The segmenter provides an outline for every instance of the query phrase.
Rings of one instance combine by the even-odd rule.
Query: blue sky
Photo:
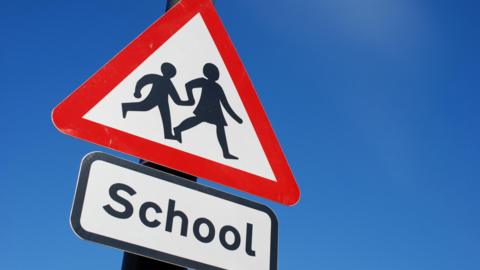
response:
[[[479,4],[475,1],[353,0],[261,1],[217,0],[217,8],[247,68],[301,188],[302,196],[298,206],[286,207],[202,181],[206,184],[267,204],[277,213],[280,222],[279,269],[371,270],[480,269],[480,183],[479,69],[480,65]],[[68,219],[80,161],[87,152],[106,149],[61,134],[52,125],[50,115],[51,109],[163,13],[165,1],[87,1],[3,1],[0,11],[0,66],[1,82],[0,103],[3,113],[0,202],[2,213],[0,220],[0,257],[4,269],[120,269],[121,251],[80,240],[71,232]],[[118,153],[106,151],[122,157],[136,160]]]

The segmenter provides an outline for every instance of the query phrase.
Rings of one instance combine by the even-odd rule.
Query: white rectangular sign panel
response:
[[[274,213],[266,206],[231,195],[164,172],[95,151],[83,158],[71,216],[72,227],[78,236],[84,239],[121,249],[129,252],[186,267],[197,269],[249,269],[268,270],[277,269],[277,246],[278,224]]]

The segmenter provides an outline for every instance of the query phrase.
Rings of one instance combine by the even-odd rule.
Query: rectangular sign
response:
[[[76,234],[83,239],[107,245],[140,255],[186,267],[198,269],[277,269],[277,248],[278,224],[275,214],[266,206],[234,196],[164,172],[98,152],[88,154],[83,160],[71,215],[71,225]]]

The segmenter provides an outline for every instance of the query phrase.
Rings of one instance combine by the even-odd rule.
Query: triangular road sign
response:
[[[55,125],[59,130],[69,135],[117,150],[183,172],[288,205],[295,204],[299,198],[299,190],[289,166],[245,69],[215,9],[210,0],[183,0],[172,8],[54,109],[52,118]]]

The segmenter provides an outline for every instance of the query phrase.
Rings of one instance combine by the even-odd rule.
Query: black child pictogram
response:
[[[223,114],[222,106],[235,121],[242,125],[243,120],[234,112],[227,100],[224,92],[222,88],[217,82],[220,76],[219,70],[214,64],[208,63],[204,65],[203,69],[204,77],[199,78],[189,81],[186,85],[188,100],[184,101],[181,100],[171,80],[176,75],[176,69],[171,63],[164,63],[161,67],[162,75],[150,74],[143,76],[137,83],[135,88],[134,97],[141,98],[141,91],[144,86],[152,83],[152,89],[148,96],[142,101],[129,103],[122,103],[122,111],[124,119],[129,111],[148,111],[156,107],[159,108],[163,123],[165,139],[175,139],[182,144],[182,132],[190,129],[202,123],[207,123],[215,125],[217,138],[222,150],[224,159],[239,159],[229,152],[226,135],[225,128],[228,125]],[[187,106],[191,106],[195,104],[195,99],[193,95],[193,89],[201,88],[201,95],[197,105],[193,112],[194,116],[186,119],[178,126],[174,128],[172,133],[170,112],[168,98],[170,96],[176,105]]]
[[[162,75],[154,74],[149,74],[142,77],[136,84],[134,95],[135,98],[141,98],[141,91],[144,86],[152,84],[152,88],[148,96],[143,100],[139,102],[122,103],[122,112],[124,119],[129,111],[148,111],[158,106],[161,115],[163,126],[165,139],[175,139],[173,134],[172,134],[170,110],[168,100],[169,96],[177,105],[187,105],[190,103],[181,100],[171,80],[176,74],[176,68],[171,63],[165,62],[161,66]]]

